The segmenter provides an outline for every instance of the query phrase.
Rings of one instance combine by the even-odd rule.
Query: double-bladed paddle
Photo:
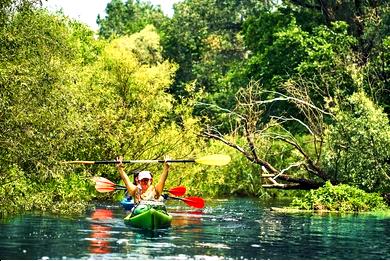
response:
[[[167,161],[166,162],[173,163],[197,163],[207,165],[221,166],[225,165],[229,163],[231,159],[230,156],[221,154],[213,154],[215,155],[210,155],[201,157],[196,159],[174,159],[166,160]],[[75,161],[64,161],[61,163],[70,164],[114,164],[121,163],[119,162],[121,161],[113,160],[90,161],[83,161],[77,160]],[[122,160],[121,162],[124,163],[164,163],[165,161],[165,160]]]
[[[183,186],[180,186],[169,189],[168,192],[176,196],[168,196],[168,198],[177,200],[181,200],[189,206],[197,208],[202,208],[205,206],[205,202],[203,198],[197,197],[196,196],[181,198],[177,197],[184,195],[187,189]],[[105,178],[101,177],[94,177],[93,180],[96,184],[95,185],[96,190],[99,192],[110,192],[116,190],[126,190],[126,187],[121,185],[116,184],[113,182]]]
[[[95,189],[99,192],[109,192],[117,190],[126,190],[126,187],[122,185],[115,184],[115,183],[105,178],[101,177],[94,177],[93,180],[95,183]],[[170,189],[166,191],[172,194],[173,195],[178,196],[182,196],[186,193],[186,188],[183,186],[178,186],[176,187],[170,188]]]

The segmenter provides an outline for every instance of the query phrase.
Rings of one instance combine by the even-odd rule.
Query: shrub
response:
[[[344,184],[334,186],[328,181],[323,187],[316,190],[310,190],[303,198],[295,198],[291,204],[294,207],[305,210],[322,210],[326,211],[355,212],[383,210],[387,208],[383,199],[378,193],[368,193],[355,187]]]

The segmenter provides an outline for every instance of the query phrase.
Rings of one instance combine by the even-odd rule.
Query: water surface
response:
[[[75,219],[42,216],[30,214],[21,216],[0,224],[0,259],[161,259],[173,260],[216,259],[390,259],[390,219],[368,215],[304,214],[285,214],[273,212],[259,200],[253,199],[210,200],[204,210],[194,210],[177,201],[167,203],[168,210],[173,216],[172,228],[149,232],[127,226],[123,221],[126,212],[115,204],[101,204],[92,209],[83,217]]]

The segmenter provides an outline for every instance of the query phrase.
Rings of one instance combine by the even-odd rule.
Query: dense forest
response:
[[[159,8],[147,2],[113,0],[106,6],[106,17],[97,17],[99,29],[96,33],[89,27],[58,12],[54,14],[43,8],[39,0],[8,0],[0,2],[0,188],[1,216],[28,210],[35,210],[66,214],[83,211],[91,200],[113,197],[95,192],[90,178],[101,175],[119,183],[120,179],[114,165],[89,166],[61,164],[67,160],[88,160],[113,159],[121,154],[126,159],[161,159],[165,155],[178,159],[193,158],[217,153],[231,155],[232,163],[222,167],[203,166],[199,164],[173,164],[167,186],[186,185],[190,193],[211,197],[252,196],[264,199],[310,189],[327,188],[333,191],[332,185],[348,186],[340,190],[363,191],[386,197],[390,191],[390,3],[386,0],[353,1],[311,0],[223,0],[184,0],[174,5],[174,15],[167,18]],[[147,168],[158,176],[162,169],[161,164],[130,164],[125,167],[128,173]],[[306,204],[298,199],[295,204]]]

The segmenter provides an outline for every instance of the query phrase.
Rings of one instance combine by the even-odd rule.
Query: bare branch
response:
[[[274,116],[271,116],[271,118],[276,118],[274,119],[282,120],[286,122],[287,121],[295,121],[297,122],[306,128],[310,133],[310,134],[314,135],[314,134],[310,127],[306,124],[300,120],[296,118],[291,116],[290,118]]]
[[[303,149],[298,143],[287,138],[281,135],[274,134],[276,135],[272,137],[275,139],[278,139],[284,141],[284,142],[289,144],[296,148],[306,160],[309,158],[309,157]]]
[[[211,104],[200,102],[199,102],[195,105],[197,106],[201,106],[212,107],[216,108],[221,111],[225,113],[231,114],[238,117],[239,119],[244,120],[246,120],[244,119],[246,118],[241,115],[225,108],[223,108],[215,104]]]
[[[264,93],[271,93],[279,95],[280,97],[275,98],[267,100],[260,101],[256,101],[257,104],[262,104],[273,103],[277,101],[294,101],[294,102],[303,104],[320,112],[326,115],[332,115],[331,113],[319,108],[313,104],[303,100],[293,97],[287,96],[281,93],[273,91],[264,91]]]
[[[213,134],[208,132],[203,132],[202,134],[203,136],[218,140],[231,147],[237,150],[243,154],[248,160],[252,162],[256,162],[254,158],[251,155],[251,154],[241,147],[223,138],[222,136]]]
[[[304,163],[302,162],[297,162],[299,163],[292,164],[286,168],[280,171],[281,172],[274,177],[272,178],[276,179],[281,175],[285,174],[283,173],[285,172],[292,168],[293,167],[298,167],[304,165]]]
[[[263,173],[260,175],[273,184],[264,184],[263,187],[274,187],[286,189],[310,189],[319,187],[324,184],[310,179],[292,177],[285,173],[295,167],[304,166],[306,171],[324,180],[327,180],[327,176],[316,163],[321,151],[323,135],[323,115],[333,115],[316,105],[311,101],[309,91],[307,85],[297,86],[292,82],[285,85],[287,91],[292,96],[273,91],[263,91],[257,82],[251,82],[247,87],[239,90],[236,95],[236,107],[232,110],[223,109],[216,105],[200,103],[202,105],[213,107],[235,118],[238,129],[242,131],[242,135],[246,138],[248,149],[246,149],[233,142],[228,140],[215,128],[213,129],[209,127],[202,135],[206,137],[218,140],[242,153],[249,161],[262,166]],[[302,157],[301,161],[292,164],[280,171],[259,154],[257,146],[261,137],[273,140],[279,140],[292,146],[291,149],[298,151]],[[313,160],[310,154],[287,128],[284,127],[284,124],[292,121],[296,122],[305,128],[313,139],[314,146],[316,149],[318,144],[317,160]],[[301,112],[305,119],[301,119],[293,116],[264,116],[268,106],[279,101],[285,101],[293,103]],[[278,97],[266,100],[262,100],[262,98],[271,94]],[[277,132],[271,132],[274,126]],[[283,130],[285,135],[281,134],[279,130]],[[279,183],[280,180],[288,183]],[[318,91],[322,91],[319,87]]]

